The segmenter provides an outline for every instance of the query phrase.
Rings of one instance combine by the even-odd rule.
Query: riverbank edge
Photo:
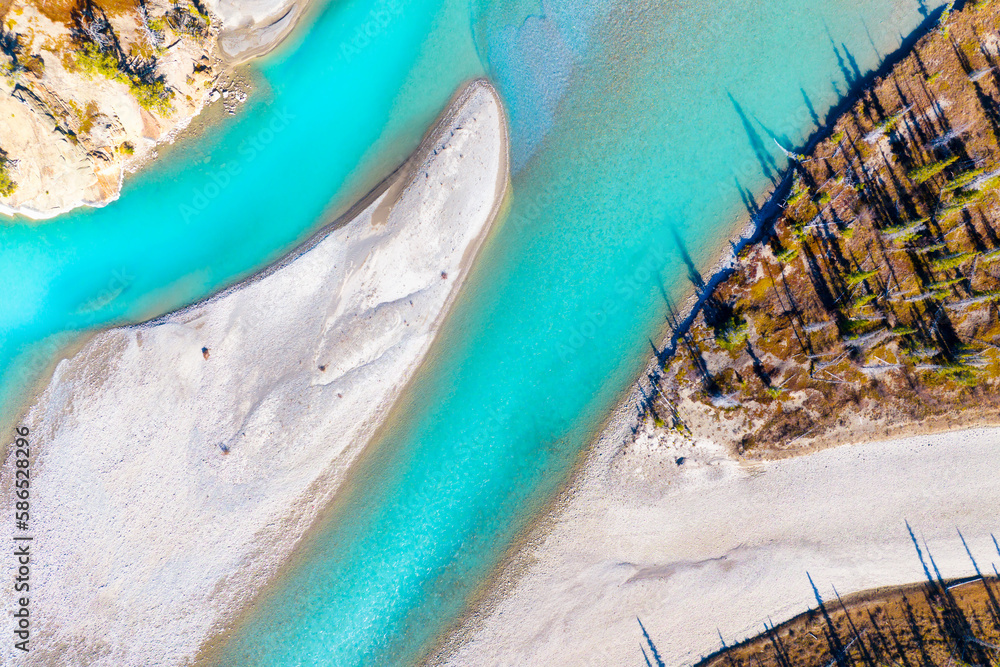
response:
[[[824,601],[833,612],[835,616],[840,612],[851,614],[864,608],[876,605],[880,608],[907,598],[925,596],[925,602],[935,591],[949,591],[979,584],[991,589],[997,585],[999,580],[994,576],[978,574],[974,576],[921,581],[895,586],[883,586],[856,592],[838,598],[836,604],[831,601]],[[725,660],[732,660],[731,655],[755,645],[767,643],[768,647],[773,646],[772,642],[775,638],[786,645],[795,641],[788,631],[797,625],[809,620],[816,616],[817,609],[809,609],[777,625],[773,625],[764,632],[727,646],[699,661],[694,667],[711,667]]]
[[[287,266],[317,246],[333,232],[349,223],[385,193],[390,192],[393,204],[396,195],[415,174],[418,168],[431,154],[442,133],[453,121],[466,100],[480,88],[489,92],[498,104],[506,124],[506,117],[499,95],[486,78],[477,78],[463,84],[448,102],[444,110],[432,124],[413,153],[386,177],[331,222],[324,225],[295,247],[265,267],[205,298],[181,308],[149,320],[116,328],[137,329],[152,327],[175,317],[184,315],[255,283]],[[493,219],[486,227],[475,245],[474,257],[483,242],[493,228],[497,214],[502,206],[502,200],[494,205]],[[502,169],[509,166],[509,140],[505,124],[503,138],[504,154]],[[510,177],[505,175],[503,187],[498,186],[496,193],[501,199]],[[451,298],[462,288],[459,284],[453,291]],[[446,308],[441,317],[446,317]]]
[[[451,126],[467,100],[481,89],[491,95],[499,111],[501,120],[501,162],[489,220],[473,243],[468,248],[461,261],[463,278],[453,287],[432,327],[434,339],[415,370],[354,461],[338,489],[301,536],[290,557],[281,564],[267,582],[256,590],[248,603],[235,612],[227,623],[203,642],[192,664],[196,667],[205,667],[218,665],[227,644],[251,618],[259,601],[280,588],[282,580],[292,571],[303,556],[298,547],[310,542],[341,495],[342,490],[350,487],[352,471],[385,429],[395,405],[404,403],[422,369],[434,356],[437,336],[466,285],[469,270],[487,242],[495,235],[497,225],[507,204],[510,187],[510,150],[509,121],[505,107],[497,91],[486,78],[476,78],[461,86],[424,136],[419,145],[407,160],[345,212],[280,259],[241,281],[202,301],[161,317],[130,327],[139,328],[155,326],[159,322],[207,304],[247,285],[258,281],[288,265],[320,243],[331,233],[348,223],[386,193],[390,195],[385,205],[392,206],[406,185],[414,178],[422,164],[431,157],[444,132]]]
[[[418,663],[422,667],[443,665],[471,639],[499,605],[517,585],[534,561],[534,547],[546,539],[594,473],[605,469],[620,448],[632,438],[641,422],[637,417],[646,403],[650,388],[642,382],[658,371],[662,364],[655,354],[631,384],[622,390],[612,409],[598,427],[590,445],[580,452],[569,476],[560,489],[539,511],[537,516],[510,545],[491,576],[482,584],[463,615],[444,632]],[[763,202],[755,215],[745,211],[733,222],[731,234],[720,240],[718,253],[702,289],[690,284],[680,296],[677,322],[664,324],[658,337],[660,355],[672,355],[686,331],[691,327],[717,287],[731,275],[740,251],[768,237],[782,211],[781,204],[791,191],[794,170],[789,165],[780,174],[776,185],[761,195]],[[1000,426],[1000,413],[987,413],[961,419],[934,417],[920,421],[889,426],[878,424],[872,431],[859,433],[857,428],[797,451],[753,458],[740,456],[734,449],[728,454],[741,467],[748,468],[760,463],[807,456],[829,449]],[[899,48],[887,55],[877,67],[866,75],[827,112],[823,122],[796,152],[808,155],[834,132],[838,119],[912,53],[917,44],[938,27],[943,7],[934,11],[914,30],[902,40]]]
[[[0,215],[8,218],[7,223],[17,223],[19,217],[35,223],[46,222],[80,209],[87,208],[98,209],[106,207],[120,199],[127,174],[134,174],[149,165],[158,156],[151,156],[141,161],[124,167],[119,172],[114,195],[106,200],[100,201],[79,200],[55,209],[40,210],[29,207],[10,207],[0,202]],[[193,115],[184,118],[156,144],[153,150],[157,151],[178,141],[189,131],[202,131],[194,126],[194,122],[202,117],[210,102],[206,97]]]

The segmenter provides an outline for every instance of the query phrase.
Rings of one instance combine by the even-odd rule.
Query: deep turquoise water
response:
[[[558,0],[539,3],[442,0],[356,1],[331,5],[291,49],[261,68],[272,90],[239,119],[138,177],[116,205],[40,227],[18,225],[1,230],[0,271],[0,319],[4,363],[31,341],[112,321],[136,319],[197,298],[267,262],[307,234],[323,212],[341,207],[405,155],[460,81],[484,71],[496,82],[510,110],[515,171],[511,214],[485,249],[426,365],[325,522],[280,585],[267,596],[225,649],[223,663],[237,665],[404,665],[419,657],[458,616],[516,535],[557,488],[616,400],[640,372],[665,321],[667,302],[687,286],[687,259],[703,270],[726,242],[742,206],[741,191],[761,194],[783,165],[771,136],[799,145],[856,74],[868,70],[921,20],[921,4],[907,0],[853,0],[630,3],[628,7]],[[286,110],[293,116],[251,160],[245,143]],[[196,199],[232,161],[242,170],[215,198]],[[127,268],[123,290],[107,287],[121,266]],[[357,40],[358,27],[374,22],[371,41]]]

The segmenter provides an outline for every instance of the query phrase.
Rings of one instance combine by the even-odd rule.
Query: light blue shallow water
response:
[[[199,297],[266,262],[304,236],[323,212],[343,205],[412,149],[422,130],[461,80],[485,70],[493,78],[510,109],[515,169],[512,212],[482,254],[420,377],[317,534],[278,588],[266,597],[225,649],[223,663],[245,665],[408,664],[452,623],[508,545],[562,481],[609,409],[642,368],[665,318],[665,295],[677,295],[686,282],[685,253],[702,268],[726,242],[744,190],[760,194],[782,165],[770,133],[793,145],[801,143],[856,72],[869,69],[921,20],[919,3],[906,0],[853,0],[632,3],[626,8],[561,0],[539,3],[444,0],[356,1],[330,7],[290,51],[262,68],[271,89],[249,112],[134,180],[116,205],[40,227],[16,225],[0,229],[0,356],[7,386],[31,364],[9,362],[30,343],[104,322],[135,319]],[[241,168],[226,187],[212,186],[232,163]],[[370,44],[356,36],[375,20]]]

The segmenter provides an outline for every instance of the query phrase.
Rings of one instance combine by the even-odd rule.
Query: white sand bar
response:
[[[223,28],[218,39],[221,55],[231,62],[241,62],[266,53],[278,45],[292,30],[308,4],[308,0],[206,0],[208,9],[222,20]]]
[[[817,605],[806,575],[809,571],[825,599],[862,590],[923,580],[925,576],[903,521],[908,520],[919,538],[925,539],[944,578],[974,574],[956,530],[962,530],[981,569],[992,573],[991,563],[1000,564],[989,533],[1000,535],[1000,429],[982,429],[832,449],[804,457],[743,468],[705,444],[684,450],[641,434],[637,444],[622,448],[620,430],[604,437],[587,463],[574,493],[554,515],[551,525],[506,572],[480,618],[472,618],[451,641],[450,665],[642,665],[640,617],[667,666],[691,664],[720,648],[719,632],[728,643],[761,633],[765,621],[781,622]]]
[[[375,197],[364,211],[276,269],[204,303],[150,324],[100,333],[74,357],[59,364],[51,382],[21,422],[31,429],[32,554],[31,613],[35,630],[29,655],[13,651],[10,613],[5,616],[0,663],[7,665],[188,665],[204,641],[225,626],[271,576],[335,492],[350,466],[424,357],[446,311],[496,215],[507,184],[507,141],[503,111],[492,87],[477,81],[462,93],[400,181]],[[0,471],[0,516],[12,517],[12,451]],[[2,580],[13,582],[14,558],[0,558]]]

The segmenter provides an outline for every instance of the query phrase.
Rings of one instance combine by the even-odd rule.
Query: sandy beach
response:
[[[31,590],[35,632],[31,653],[18,664],[188,665],[202,645],[225,628],[278,569],[344,479],[351,464],[418,367],[497,214],[508,183],[506,120],[494,89],[479,80],[464,89],[409,163],[344,219],[334,223],[287,260],[205,302],[147,324],[103,332],[57,366],[54,376],[20,423],[30,429],[33,555]],[[0,470],[4,514],[12,515],[13,450]],[[14,659],[10,642],[1,651],[5,665]],[[13,578],[14,559],[5,560],[4,577]]]
[[[766,621],[781,622],[817,604],[806,574],[810,574],[826,599],[867,589],[919,581],[925,577],[905,525],[908,520],[946,578],[975,573],[956,531],[961,530],[983,569],[1000,560],[989,535],[1000,531],[996,510],[1000,503],[996,472],[1000,467],[1000,429],[987,428],[838,447],[796,458],[744,465],[710,442],[658,436],[642,428],[631,444],[633,404],[623,404],[552,513],[541,521],[510,558],[474,613],[428,662],[447,665],[642,664],[640,617],[667,665],[689,665],[721,648],[720,634],[728,644],[760,633]]]
[[[296,25],[309,3],[292,0],[207,0],[208,8],[222,20],[223,27],[217,39],[221,55],[229,64],[237,64],[268,53],[284,40]]]

